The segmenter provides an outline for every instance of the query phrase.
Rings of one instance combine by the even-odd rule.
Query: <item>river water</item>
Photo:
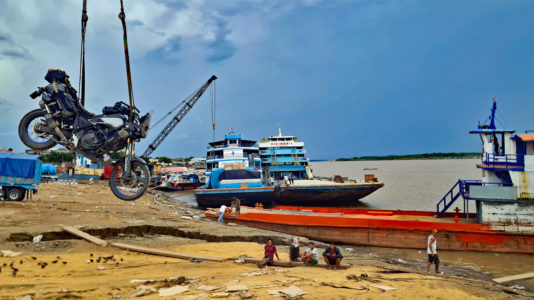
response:
[[[337,162],[333,161],[313,162],[311,166],[314,175],[328,177],[335,175],[340,175],[351,178],[363,179],[365,174],[373,174],[386,185],[372,194],[360,200],[359,206],[380,209],[394,209],[435,211],[437,203],[459,178],[476,180],[481,178],[481,172],[475,165],[481,160],[475,159],[447,159],[445,160],[405,160]],[[488,272],[497,277],[532,272],[534,267],[534,255],[499,254],[455,251],[440,251],[440,260],[445,264],[463,267],[482,272]],[[421,251],[412,249],[398,249],[370,247],[371,251],[403,259],[420,260],[426,260],[426,251],[423,244]],[[173,200],[196,206],[193,192],[186,192],[173,194]],[[534,279],[519,282],[517,283],[534,291]],[[460,200],[457,206],[463,208]]]
[[[327,161],[310,163],[314,175],[330,177],[334,175],[340,175],[355,179],[363,179],[365,174],[373,174],[386,185],[360,201],[365,207],[380,209],[390,209],[435,211],[437,203],[456,182],[459,178],[466,179],[480,179],[482,173],[476,167],[477,159],[448,159],[446,160],[400,160],[378,161],[353,161],[345,162]],[[462,203],[458,201],[458,206],[462,209]]]

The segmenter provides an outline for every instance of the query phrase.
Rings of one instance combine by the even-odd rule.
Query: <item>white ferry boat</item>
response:
[[[313,176],[306,153],[304,142],[298,141],[297,137],[284,135],[279,127],[277,136],[270,136],[259,144],[262,171],[267,182],[275,181],[276,185],[273,203],[283,205],[316,206],[354,206],[357,200],[367,196],[385,185],[370,174],[366,175],[365,181],[354,180],[339,176],[335,178],[325,178],[321,180]],[[289,182],[290,177],[295,179]]]

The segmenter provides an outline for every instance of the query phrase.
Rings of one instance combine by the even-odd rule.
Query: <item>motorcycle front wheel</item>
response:
[[[124,173],[124,159],[114,167],[110,175],[109,184],[114,195],[119,198],[126,201],[132,201],[142,196],[149,187],[150,177],[149,169],[146,165],[136,161],[132,162],[129,174]]]
[[[45,113],[42,109],[37,109],[29,112],[22,118],[19,124],[18,131],[19,136],[21,140],[25,145],[34,150],[46,150],[54,147],[57,143],[53,138],[52,134],[45,133],[38,130],[37,129],[38,126],[47,126],[45,118]]]

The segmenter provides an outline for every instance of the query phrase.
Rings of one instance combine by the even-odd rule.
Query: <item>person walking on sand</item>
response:
[[[300,244],[299,238],[295,237],[294,236],[292,244],[290,247],[289,255],[290,259],[290,261],[295,262],[299,261],[300,258],[301,260],[300,248],[299,250]]]
[[[427,247],[428,261],[426,271],[429,272],[431,264],[434,263],[435,265],[435,272],[439,274],[439,267],[440,261],[437,252],[437,241],[436,237],[438,233],[438,232],[435,228],[429,236],[428,235],[427,243]]]
[[[318,251],[315,247],[314,243],[310,241],[308,249],[307,248],[303,256],[303,261],[305,264],[306,265],[317,265],[318,263],[319,256]]]
[[[263,268],[268,265],[271,266],[273,265],[274,255],[279,261],[280,259],[278,255],[276,246],[273,243],[272,239],[269,239],[264,247],[264,257],[262,262],[258,264],[258,267]]]
[[[237,216],[240,215],[240,206],[241,204],[240,199],[234,196],[233,199],[232,197],[235,207],[235,213]]]
[[[337,270],[339,267],[340,262],[343,258],[343,257],[339,248],[335,246],[335,244],[334,243],[330,243],[329,248],[325,249],[324,253],[323,251],[323,256],[326,263],[329,269],[333,268],[332,267]]]
[[[227,206],[223,204],[223,206],[222,204],[219,210],[219,215],[218,222],[220,223],[224,223],[223,217],[224,217],[225,212],[227,208]]]

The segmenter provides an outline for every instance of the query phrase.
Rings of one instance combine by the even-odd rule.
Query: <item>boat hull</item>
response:
[[[367,184],[362,184],[342,186],[294,186],[282,187],[276,196],[275,203],[278,205],[314,206],[354,206],[358,200],[372,193],[382,187],[384,183],[371,183]]]
[[[440,233],[438,237],[439,250],[476,251],[507,253],[534,254],[534,235],[529,233],[518,233],[493,231],[490,226],[485,225],[444,222],[409,221],[383,219],[372,214],[367,218],[359,218],[343,217],[342,214],[329,216],[312,216],[300,213],[293,214],[289,213],[246,213],[239,216],[224,216],[227,220],[231,222],[256,228],[280,232],[298,236],[303,236],[315,240],[340,244],[403,248],[426,249],[427,238],[432,229],[437,229]],[[207,211],[206,216],[210,218],[217,218],[216,214]]]
[[[241,200],[242,205],[249,206],[254,206],[257,202],[267,208],[276,205],[317,206],[325,207],[346,206],[354,206],[358,200],[370,194],[383,186],[383,183],[370,183],[364,184],[341,186],[286,186],[276,189],[274,187],[231,189],[199,189],[195,190],[195,196],[199,207],[218,207],[223,204],[228,205],[234,196]]]
[[[195,195],[198,207],[219,207],[223,204],[229,206],[232,201],[232,197],[236,197],[240,199],[241,205],[254,207],[257,203],[261,204],[265,207],[273,207],[274,188],[269,187],[263,188],[230,189],[199,189],[195,190]]]

